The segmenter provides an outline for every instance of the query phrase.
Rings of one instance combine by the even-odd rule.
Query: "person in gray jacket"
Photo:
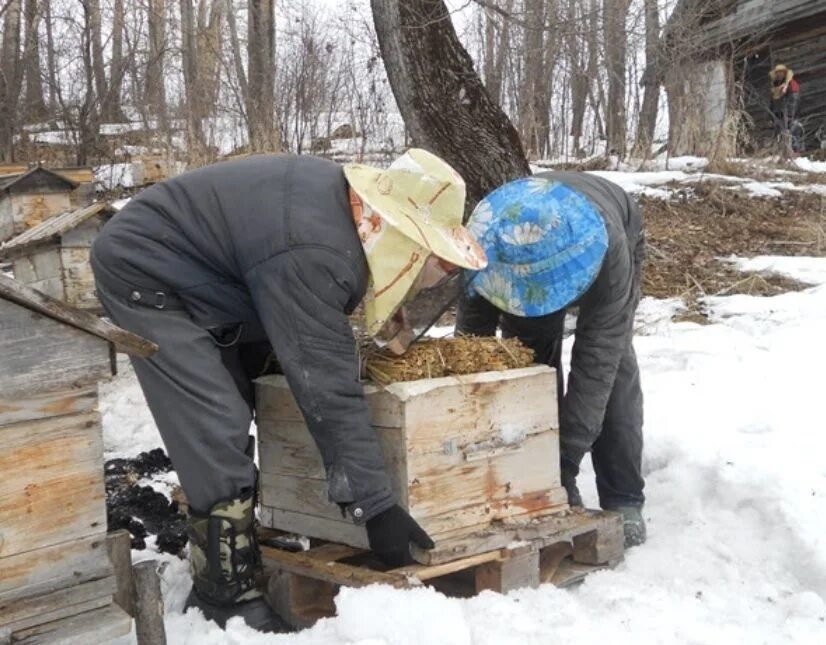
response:
[[[409,542],[432,549],[432,540],[397,502],[369,416],[360,378],[357,348],[348,316],[365,296],[370,331],[394,330],[385,340],[404,351],[403,302],[428,285],[422,276],[445,275],[433,268],[484,267],[484,255],[462,225],[465,185],[453,169],[432,154],[413,149],[385,171],[355,164],[343,167],[319,158],[282,155],[251,157],[197,169],[154,186],[137,195],[103,229],[93,246],[91,259],[100,298],[109,316],[119,325],[156,342],[160,348],[153,357],[133,360],[134,369],[190,505],[188,528],[193,589],[188,601],[223,626],[230,616],[240,615],[253,627],[268,631],[282,628],[255,585],[262,564],[254,529],[257,478],[249,429],[256,408],[252,380],[263,372],[268,354],[273,351],[304,416],[325,463],[330,499],[366,527],[371,547],[390,566],[410,562]]]
[[[623,513],[626,547],[642,544],[647,536],[642,514],[644,481],[641,474],[643,410],[639,371],[632,343],[634,317],[640,296],[644,246],[641,213],[632,198],[615,184],[592,174],[563,172],[546,172],[506,184],[487,196],[475,209],[467,225],[488,255],[488,268],[467,275],[467,291],[459,305],[456,333],[492,336],[500,326],[504,337],[517,337],[535,351],[537,361],[556,368],[560,419],[561,478],[572,506],[583,505],[575,480],[584,454],[591,452],[601,507]],[[563,388],[561,353],[566,310],[578,307],[574,342],[567,391]]]

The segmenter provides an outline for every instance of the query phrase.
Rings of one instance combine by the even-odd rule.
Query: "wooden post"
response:
[[[163,618],[164,614],[163,602],[156,560],[151,560],[136,564],[133,568],[135,595],[135,617],[137,641],[138,645],[166,645],[166,636]]]
[[[106,540],[106,545],[110,561],[113,565],[117,588],[113,598],[116,604],[131,616],[135,617],[135,604],[133,586],[131,555],[131,536],[128,530],[122,529],[108,534]]]

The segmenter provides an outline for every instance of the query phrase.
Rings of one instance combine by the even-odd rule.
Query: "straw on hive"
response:
[[[402,356],[396,356],[388,352],[379,350],[367,351],[363,356],[364,371],[370,379],[382,385],[396,382],[511,369],[529,366],[534,362],[534,353],[517,339],[503,339],[492,337],[465,337],[422,340],[415,344]]]

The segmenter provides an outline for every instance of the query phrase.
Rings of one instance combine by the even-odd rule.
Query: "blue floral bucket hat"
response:
[[[509,182],[486,196],[474,209],[467,227],[487,254],[488,264],[483,271],[467,272],[467,286],[469,295],[477,293],[505,312],[524,317],[544,316],[564,308],[576,300],[586,291],[598,274],[608,246],[608,236],[604,220],[595,206],[584,196],[564,184],[548,179],[533,177]]]

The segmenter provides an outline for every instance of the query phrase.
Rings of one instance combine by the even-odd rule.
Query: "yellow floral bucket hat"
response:
[[[358,164],[345,164],[344,172],[351,188],[360,199],[353,201],[353,214],[370,270],[370,280],[365,300],[368,334],[375,335],[393,315],[403,302],[428,257],[433,254],[454,265],[473,270],[481,270],[487,263],[485,253],[462,223],[466,193],[465,182],[454,169],[440,158],[422,149],[410,149],[386,170]]]

